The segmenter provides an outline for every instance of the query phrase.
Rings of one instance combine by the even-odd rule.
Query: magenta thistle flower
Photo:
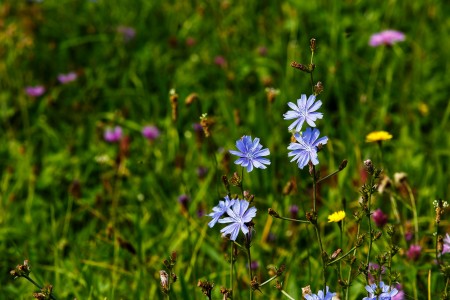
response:
[[[120,141],[122,137],[122,128],[119,126],[117,126],[113,128],[107,128],[104,133],[104,137],[105,141],[112,143]]]
[[[251,172],[253,169],[253,167],[263,169],[267,169],[266,165],[270,165],[270,160],[262,157],[270,155],[270,152],[268,148],[262,149],[263,146],[259,143],[260,139],[256,138],[252,141],[251,136],[243,136],[242,138],[236,141],[236,146],[239,151],[231,150],[228,152],[239,157],[234,163],[243,166],[241,167],[246,167],[247,172]]]
[[[44,94],[46,90],[44,86],[40,86],[40,85],[38,86],[30,86],[25,88],[25,91],[28,96],[34,97],[38,97]]]
[[[374,222],[377,227],[382,227],[387,223],[388,219],[387,215],[382,212],[380,208],[378,208],[374,213],[373,211],[372,218]]]
[[[292,109],[283,115],[285,120],[296,119],[288,128],[289,131],[295,128],[296,133],[297,132],[301,131],[302,125],[304,124],[305,120],[310,127],[316,127],[315,121],[318,119],[322,119],[323,114],[316,111],[321,107],[322,103],[320,100],[316,101],[316,95],[310,95],[307,99],[305,94],[302,94],[300,99],[297,100],[297,105],[291,102],[288,103],[288,106]]]
[[[413,245],[415,244],[411,245],[406,254],[407,258],[413,261],[417,261],[419,258],[421,254],[421,246],[419,245]]]
[[[405,39],[405,34],[399,31],[393,30],[386,30],[381,32],[373,34],[370,38],[369,45],[373,47],[376,47],[382,45],[392,46],[393,44],[397,42],[404,41]]]
[[[319,138],[320,132],[317,128],[312,129],[308,127],[302,135],[296,132],[294,136],[298,143],[291,143],[287,149],[292,151],[288,153],[288,156],[294,158],[290,161],[297,161],[298,167],[302,169],[311,161],[313,165],[317,165],[319,163],[317,151],[317,147],[321,144],[323,145],[327,143],[329,137],[323,137]]]
[[[159,137],[160,133],[158,128],[155,126],[145,126],[142,130],[142,135],[149,140],[153,141],[154,140]]]
[[[222,56],[217,56],[214,58],[214,62],[217,66],[221,67],[225,67],[227,63],[226,59]]]
[[[76,80],[77,78],[77,74],[74,72],[69,72],[71,73],[63,74],[59,74],[57,78],[58,78],[58,80],[61,84],[65,84]]]
[[[230,240],[235,241],[237,237],[240,229],[244,234],[249,234],[249,228],[245,223],[250,222],[256,215],[257,208],[253,207],[249,208],[249,201],[237,199],[233,205],[226,211],[228,217],[223,218],[218,220],[219,223],[232,223],[224,228],[220,231],[223,235],[230,235]]]

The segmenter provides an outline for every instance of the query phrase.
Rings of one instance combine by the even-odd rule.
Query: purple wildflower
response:
[[[268,52],[267,48],[265,46],[262,46],[258,47],[257,51],[260,56],[266,56]]]
[[[289,208],[290,215],[292,219],[296,219],[298,216],[299,209],[297,205],[291,205]]]
[[[129,42],[130,41],[135,37],[136,33],[135,29],[131,27],[124,26],[121,26],[117,27],[117,32],[121,34],[125,42]]]
[[[267,156],[271,153],[268,148],[262,149],[263,146],[259,143],[260,139],[256,138],[252,141],[251,136],[243,136],[242,138],[236,141],[236,146],[239,151],[231,150],[228,152],[239,157],[234,163],[246,168],[248,173],[253,170],[253,167],[263,169],[267,169],[266,165],[270,165],[270,160],[262,157]]]
[[[383,213],[383,211],[379,208],[374,212],[373,211],[372,217],[373,221],[374,221],[376,226],[378,227],[382,227],[387,223],[388,219],[387,215]]]
[[[46,90],[44,86],[37,85],[39,86],[30,86],[25,88],[25,91],[28,96],[34,97],[38,97],[44,94]]]
[[[402,289],[402,288],[401,284],[397,284],[395,287],[398,291],[398,293],[390,299],[395,300],[404,300],[405,297],[404,292]]]
[[[151,141],[152,141],[159,137],[160,133],[158,128],[155,126],[145,126],[142,130],[142,135],[147,139]]]
[[[405,39],[405,34],[399,31],[393,30],[386,30],[381,32],[373,34],[370,38],[369,45],[373,47],[376,47],[382,45],[392,46],[393,44],[397,42],[404,41]]]
[[[257,209],[254,207],[249,208],[249,201],[237,199],[231,207],[227,209],[226,214],[227,212],[228,217],[218,220],[219,223],[232,223],[224,228],[220,231],[223,235],[230,235],[231,240],[235,241],[237,237],[240,229],[244,234],[249,234],[249,227],[245,224],[251,221],[254,216],[255,218]]]
[[[196,40],[192,37],[188,37],[186,40],[186,45],[190,47],[194,46],[196,44]]]
[[[71,73],[63,74],[59,74],[57,78],[58,78],[58,80],[61,84],[65,84],[76,80],[77,78],[77,74],[74,72],[69,72]]]
[[[250,265],[250,268],[253,270],[257,270],[259,268],[259,264],[258,261],[254,260],[253,260]],[[247,266],[248,268],[248,263]]]
[[[207,176],[208,170],[207,168],[203,166],[199,166],[196,171],[198,177],[201,179],[205,178],[206,174]]]
[[[227,63],[226,59],[222,56],[217,56],[214,58],[214,62],[217,66],[221,67],[225,67]]]
[[[443,245],[443,249],[442,254],[449,253],[450,253],[450,235],[447,233],[445,238],[443,240],[444,244]]]
[[[406,254],[408,258],[409,259],[413,261],[417,261],[419,258],[421,254],[421,251],[422,249],[420,245],[413,245],[415,244],[411,245]]]
[[[112,143],[120,141],[122,137],[122,128],[119,126],[117,126],[113,128],[107,128],[104,133],[104,137],[105,141]]]

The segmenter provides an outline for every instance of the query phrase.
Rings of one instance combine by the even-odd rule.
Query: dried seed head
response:
[[[316,40],[315,38],[311,38],[310,41],[310,48],[312,52],[315,52],[316,48]]]
[[[185,104],[186,106],[190,106],[192,103],[198,99],[198,94],[196,93],[192,93],[188,95],[185,100]]]

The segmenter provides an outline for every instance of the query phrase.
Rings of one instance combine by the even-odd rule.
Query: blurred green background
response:
[[[111,1],[57,0],[31,1],[3,0],[0,5],[0,124],[0,249],[1,257],[0,294],[2,299],[30,299],[35,288],[23,279],[12,280],[8,272],[25,259],[31,260],[33,278],[42,283],[52,283],[58,299],[163,299],[159,286],[159,271],[172,249],[180,255],[175,269],[180,279],[174,286],[176,299],[205,299],[196,285],[200,278],[216,282],[215,298],[219,298],[218,287],[227,285],[228,271],[218,228],[208,229],[209,218],[204,216],[226,193],[219,178],[240,170],[226,153],[243,134],[258,137],[271,152],[271,167],[245,174],[244,185],[255,195],[256,217],[256,239],[252,248],[262,281],[268,278],[266,266],[288,264],[283,288],[300,300],[302,287],[310,284],[315,292],[320,286],[320,275],[305,271],[309,264],[319,266],[312,229],[271,219],[266,212],[269,207],[287,215],[291,204],[299,205],[301,218],[309,208],[311,181],[307,171],[288,161],[289,123],[282,118],[289,102],[311,93],[309,75],[290,67],[290,62],[310,63],[309,39],[316,38],[314,81],[320,80],[326,89],[320,96],[324,118],[317,123],[322,134],[329,137],[329,143],[319,155],[321,173],[331,173],[346,158],[349,165],[337,178],[321,185],[319,219],[325,223],[328,214],[345,207],[349,226],[354,223],[350,213],[357,207],[363,159],[371,158],[390,177],[396,172],[406,172],[416,198],[420,227],[420,240],[424,252],[419,263],[405,262],[402,256],[396,261],[408,298],[422,299],[433,257],[434,199],[449,197],[450,117],[449,85],[450,7],[445,1],[223,1]],[[370,35],[386,29],[396,29],[406,34],[406,40],[391,46],[369,47]],[[247,297],[248,276],[243,252],[237,261],[237,300]],[[388,130],[394,138],[382,144],[382,157],[376,144],[365,143],[365,135],[376,130]],[[119,144],[104,141],[105,129],[121,125],[125,136]],[[338,232],[337,226],[322,226],[330,254]],[[196,125],[204,112],[212,124],[210,137],[206,139]],[[151,142],[140,134],[145,125],[158,126],[161,135]],[[255,299],[276,299],[282,296],[272,287],[266,287]],[[25,87],[43,85],[47,91],[40,97],[28,96]],[[78,79],[65,85],[58,82],[57,75],[75,71]],[[178,96],[178,116],[174,122],[169,92],[174,89]],[[291,178],[297,182],[297,190],[286,196],[281,191]],[[364,296],[363,279],[354,285],[352,299]],[[444,288],[436,269],[432,273],[433,286]],[[408,207],[400,207],[404,223],[413,217]],[[381,197],[373,204],[388,211],[390,206]],[[268,87],[279,91],[274,101],[268,101]],[[176,199],[185,193],[191,199],[185,207]],[[333,291],[341,291],[333,274],[329,284]],[[184,102],[194,92],[198,98],[189,106]],[[442,222],[449,233],[448,219]],[[276,240],[268,241],[269,232]]]

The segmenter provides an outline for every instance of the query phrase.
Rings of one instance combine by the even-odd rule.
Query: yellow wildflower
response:
[[[369,133],[366,137],[366,142],[379,142],[392,139],[393,136],[388,132],[384,131],[376,131]]]
[[[339,222],[344,219],[346,215],[344,211],[338,211],[328,216],[329,221],[327,222]]]

